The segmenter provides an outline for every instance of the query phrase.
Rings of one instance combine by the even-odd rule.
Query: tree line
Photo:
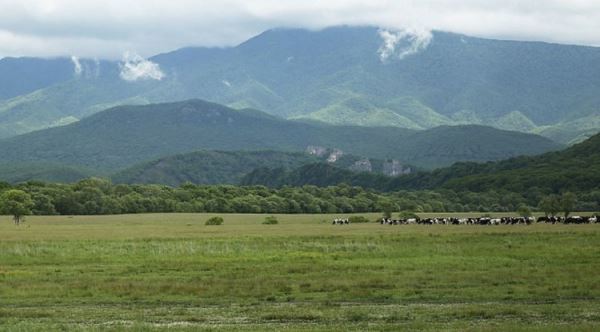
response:
[[[263,213],[352,213],[398,211],[426,212],[512,212],[524,207],[553,214],[563,210],[567,201],[570,211],[600,211],[600,191],[574,194],[570,193],[549,196],[528,192],[524,194],[505,191],[489,191],[483,192],[455,191],[447,189],[411,191],[380,192],[370,189],[343,184],[325,187],[310,186],[271,188],[263,186],[204,185],[186,183],[178,187],[159,185],[138,185],[114,184],[105,179],[91,178],[70,184],[47,183],[34,181],[13,185],[5,183],[0,184],[0,212],[13,215],[12,211],[20,211],[18,215],[87,215],[169,212]]]

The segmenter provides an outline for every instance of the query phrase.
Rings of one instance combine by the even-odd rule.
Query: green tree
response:
[[[577,201],[577,198],[575,194],[571,192],[567,192],[562,195],[560,202],[561,208],[564,213],[565,218],[567,218],[573,210]]]
[[[531,216],[532,214],[532,212],[530,208],[526,205],[525,204],[521,204],[518,208],[517,211],[518,215],[526,218]]]
[[[396,211],[396,207],[394,203],[388,200],[383,200],[379,202],[377,208],[381,210],[384,218],[391,218],[393,213],[395,209]]]
[[[36,215],[53,215],[57,214],[55,207],[52,202],[51,197],[44,194],[36,193],[32,195],[32,200],[34,201],[34,205],[32,209],[32,213]]]
[[[544,212],[546,216],[552,216],[556,215],[558,211],[560,211],[561,207],[561,203],[559,197],[555,195],[551,195],[544,197],[539,203],[539,208]]]
[[[24,216],[30,215],[35,204],[30,195],[27,193],[21,190],[12,189],[5,192],[0,196],[0,211],[4,214],[12,215],[15,224],[18,225],[23,221]]]

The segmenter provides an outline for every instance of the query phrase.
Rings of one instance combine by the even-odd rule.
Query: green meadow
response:
[[[503,225],[499,226],[415,225],[392,226],[375,223],[343,225],[331,225],[332,215],[276,215],[279,221],[277,225],[263,225],[265,215],[238,215],[218,214],[226,220],[222,226],[207,226],[203,223],[214,214],[147,214],[143,215],[30,217],[20,226],[14,226],[9,217],[0,217],[0,330],[17,331],[80,330],[187,330],[234,331],[277,330],[303,331],[490,330],[531,331],[600,330],[600,225]],[[378,216],[365,214],[372,220]]]

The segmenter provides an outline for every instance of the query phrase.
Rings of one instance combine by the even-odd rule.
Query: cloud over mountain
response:
[[[401,60],[406,57],[419,52],[427,48],[433,37],[431,31],[420,29],[405,29],[397,31],[393,31],[385,29],[379,30],[379,34],[383,41],[382,45],[378,51],[381,61],[385,62],[393,58]]]
[[[123,80],[130,81],[145,80],[149,79],[156,80],[161,80],[165,75],[161,70],[159,65],[143,58],[137,54],[126,52],[123,57],[123,61],[120,65],[121,67],[120,76]]]
[[[349,0],[309,1],[256,0],[251,2],[239,0],[207,0],[202,2],[187,0],[157,1],[133,0],[125,2],[113,0],[101,1],[50,0],[43,1],[2,0],[0,4],[0,56],[50,56],[76,54],[82,57],[97,57],[117,59],[127,50],[135,50],[145,56],[190,45],[213,46],[234,45],[264,30],[275,27],[298,27],[315,29],[339,24],[360,25],[375,25],[397,30],[411,27],[424,31],[436,29],[484,37],[524,40],[537,40],[573,44],[600,45],[600,2],[593,0],[554,0],[540,1],[494,0],[488,1],[466,0],[458,1],[440,0],[404,1],[375,0],[371,1]]]

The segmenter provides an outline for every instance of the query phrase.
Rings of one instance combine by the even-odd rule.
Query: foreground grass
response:
[[[204,222],[210,215],[182,214],[155,214],[151,215],[90,217],[31,217],[22,227],[14,227],[7,217],[0,222],[0,329],[15,330],[111,329],[160,330],[167,328],[197,330],[394,330],[401,329],[570,330],[597,330],[600,325],[600,225],[464,226],[384,226],[376,224],[330,225],[331,216],[313,215],[279,215],[279,225],[262,225],[264,215],[225,215],[224,226],[205,226]]]

